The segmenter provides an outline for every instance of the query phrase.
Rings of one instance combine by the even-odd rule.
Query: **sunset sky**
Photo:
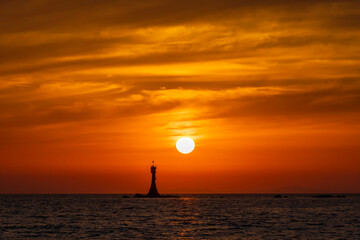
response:
[[[160,193],[251,193],[360,192],[360,1],[276,1],[200,0],[118,1],[85,0],[81,1],[26,0],[1,1],[0,14],[0,193],[147,193],[151,182],[150,166],[153,159],[157,166],[157,185]],[[192,153],[184,155],[175,150],[176,140],[183,136],[192,137],[197,145]]]

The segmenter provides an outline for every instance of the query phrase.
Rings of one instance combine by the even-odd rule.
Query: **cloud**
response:
[[[282,1],[164,1],[79,1],[68,3],[57,1],[5,1],[0,11],[0,97],[0,128],[20,128],[107,120],[111,119],[120,120],[148,116],[190,111],[183,119],[220,119],[251,118],[260,121],[265,118],[278,117],[308,118],[323,114],[335,119],[336,114],[358,114],[359,96],[359,38],[357,20],[359,14],[358,1],[308,1],[296,2]],[[178,126],[182,119],[166,119]]]

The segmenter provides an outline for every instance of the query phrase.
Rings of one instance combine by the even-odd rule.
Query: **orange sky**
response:
[[[160,193],[262,193],[285,192],[360,192],[360,1],[354,1],[236,1],[195,0],[191,1],[84,1],[22,0],[2,2],[0,13],[0,193],[146,193],[150,185],[150,163],[155,160],[158,167],[157,183]],[[176,140],[182,136],[192,137],[196,143],[195,151],[187,155],[180,154],[175,147]]]

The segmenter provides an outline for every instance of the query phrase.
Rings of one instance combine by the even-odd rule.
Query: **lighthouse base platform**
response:
[[[150,196],[146,195],[137,193],[138,194],[135,194],[134,198],[178,198],[181,196],[173,195],[166,195]]]

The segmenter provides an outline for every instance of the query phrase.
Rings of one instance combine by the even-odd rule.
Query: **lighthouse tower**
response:
[[[149,191],[147,195],[147,197],[160,197],[160,193],[159,195],[157,188],[156,187],[156,166],[154,165],[154,161],[151,163],[153,163],[151,167],[151,171],[152,177],[151,186]]]

